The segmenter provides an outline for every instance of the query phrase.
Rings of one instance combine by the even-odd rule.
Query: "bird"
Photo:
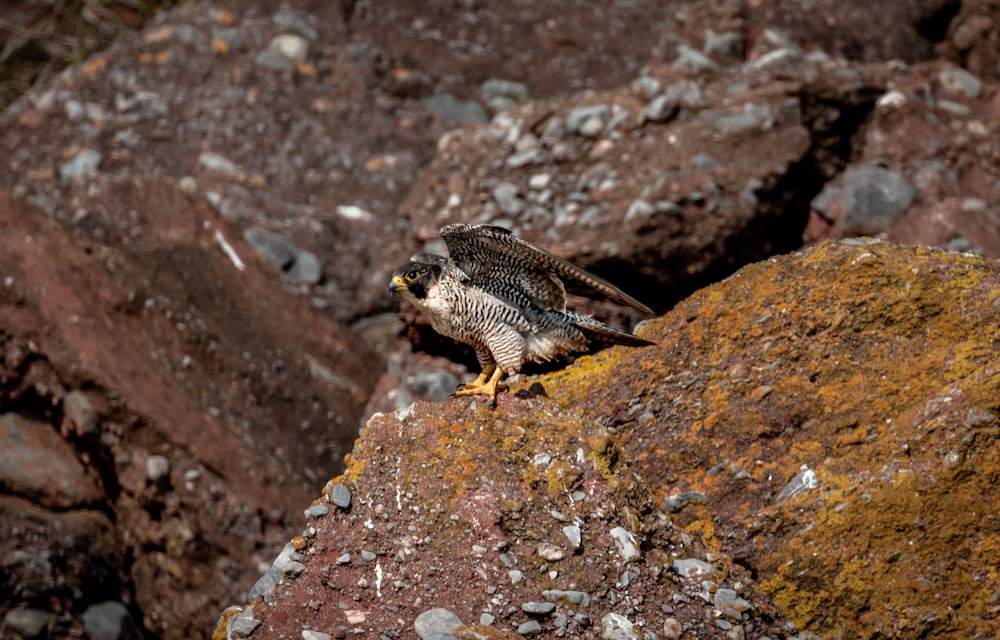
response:
[[[441,227],[440,235],[448,250],[448,256],[426,253],[417,254],[393,271],[389,285],[390,295],[395,293],[422,313],[437,332],[473,347],[482,371],[473,381],[459,386],[454,396],[485,395],[494,405],[501,378],[518,373],[525,362],[548,362],[557,357],[588,350],[594,343],[605,345],[647,346],[654,344],[633,334],[607,325],[587,315],[567,310],[565,281],[584,285],[607,298],[651,316],[653,310],[607,281],[519,237],[506,228],[488,224],[456,224]]]

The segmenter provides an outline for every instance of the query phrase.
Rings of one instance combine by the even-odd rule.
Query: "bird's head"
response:
[[[413,298],[417,300],[426,299],[429,290],[437,281],[441,272],[441,265],[415,261],[410,261],[396,268],[393,273],[389,285],[389,294],[399,292],[406,299]]]

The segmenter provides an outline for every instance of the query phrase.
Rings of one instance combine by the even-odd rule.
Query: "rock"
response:
[[[59,173],[60,179],[64,182],[70,182],[76,179],[97,174],[100,163],[103,157],[101,153],[93,149],[84,149],[75,155],[72,159],[62,163],[59,167]]]
[[[887,229],[900,219],[914,200],[915,190],[900,173],[875,165],[849,168],[843,175],[842,187],[831,195],[827,210],[827,217],[834,221],[834,226],[849,234],[871,235]]]
[[[8,611],[3,617],[3,628],[11,631],[28,640],[34,640],[48,634],[46,632],[49,622],[50,614],[44,611],[28,608],[16,608]]]
[[[244,238],[251,247],[268,261],[274,269],[285,274],[287,279],[293,283],[316,284],[321,278],[322,274],[317,257],[310,252],[299,248],[281,236],[266,230],[258,228],[251,228],[244,232]]]
[[[626,617],[616,613],[609,613],[602,617],[602,622],[601,637],[605,640],[638,640],[641,636],[636,630],[634,624]]]
[[[532,620],[520,624],[517,628],[517,633],[523,636],[528,636],[528,637],[540,634],[542,632],[542,628],[539,622]]]
[[[679,511],[689,504],[703,504],[707,503],[708,497],[704,492],[687,492],[686,493],[673,495],[668,497],[665,502],[665,512],[672,513]]]
[[[555,604],[551,602],[526,602],[521,604],[521,609],[526,613],[530,615],[547,615],[555,610]]]
[[[980,97],[982,90],[982,83],[975,75],[964,69],[958,68],[949,68],[939,72],[938,77],[938,81],[944,91],[950,94],[974,99]]]
[[[582,542],[582,535],[580,527],[577,525],[573,524],[571,525],[567,525],[562,528],[564,534],[572,547],[575,549],[579,548]]]
[[[297,63],[302,63],[307,59],[309,52],[309,44],[307,40],[299,35],[291,34],[284,34],[273,37],[269,46],[269,51],[277,54]]]
[[[701,576],[711,576],[717,573],[717,569],[712,564],[696,558],[674,559],[671,568],[680,575],[691,579],[695,579]]]
[[[545,560],[552,562],[555,562],[561,560],[565,557],[565,551],[552,543],[544,542],[538,545],[537,550],[538,555]]]
[[[88,475],[69,444],[49,425],[24,418],[16,414],[0,414],[0,483],[6,490],[30,499],[44,506],[59,509],[67,509],[94,505],[102,501],[103,495],[94,481]]]
[[[498,79],[488,79],[482,85],[480,91],[483,98],[495,111],[502,111],[527,102],[530,96],[528,86],[520,82]]]
[[[818,480],[815,471],[806,467],[793,477],[779,493],[775,499],[775,503],[779,504],[797,496],[815,489],[819,486]]]
[[[493,190],[493,197],[501,211],[502,212],[509,215],[515,215],[523,210],[524,206],[524,202],[519,195],[517,186],[510,183],[503,182],[497,185]]]
[[[459,618],[449,610],[442,608],[435,608],[422,613],[414,620],[414,629],[417,634],[422,640],[426,640],[435,634],[450,634],[463,624]]]
[[[564,602],[582,609],[586,609],[590,603],[590,595],[583,591],[565,590],[550,590],[543,591],[543,597],[550,602],[560,603]]]
[[[620,556],[627,562],[636,561],[641,557],[641,553],[638,548],[634,535],[621,527],[615,527],[611,529],[610,534],[614,542]]]
[[[126,608],[122,603],[114,601],[106,601],[88,607],[83,613],[81,617],[85,631],[96,640],[140,640],[144,637],[135,624]]]
[[[250,637],[257,628],[261,625],[261,621],[254,618],[254,606],[247,606],[237,614],[228,618],[226,626],[227,637],[236,638],[245,638]]]
[[[333,635],[329,634],[307,629],[302,631],[301,636],[302,640],[332,640],[332,636]]]
[[[342,509],[347,509],[350,507],[352,498],[350,490],[344,485],[339,483],[334,483],[328,490],[327,494],[330,501],[338,507]]]
[[[159,484],[165,480],[169,480],[170,464],[169,460],[165,456],[157,455],[152,455],[147,458],[146,465],[146,474],[149,481],[155,484]]]
[[[715,607],[721,611],[723,615],[730,620],[737,622],[742,622],[742,617],[743,613],[748,611],[752,608],[752,604],[739,596],[735,590],[726,588],[719,588],[714,595],[713,602]]]
[[[79,390],[72,390],[63,397],[63,408],[69,429],[65,432],[72,432],[79,437],[86,437],[92,435],[97,427],[97,412],[86,393]]]
[[[462,100],[450,94],[444,93],[436,93],[421,99],[421,103],[431,111],[443,118],[459,123],[476,123],[485,124],[488,120],[486,112],[479,103],[469,100]]]

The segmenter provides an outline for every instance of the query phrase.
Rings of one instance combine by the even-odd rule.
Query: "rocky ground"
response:
[[[697,362],[726,362],[715,378],[647,378],[582,399],[545,381],[551,399],[504,397],[500,409],[510,413],[477,446],[459,431],[449,452],[415,451],[397,460],[374,446],[399,447],[400,424],[427,436],[463,425],[468,400],[393,414],[416,399],[441,400],[466,373],[470,355],[440,338],[386,295],[387,274],[414,250],[439,247],[435,232],[446,221],[488,221],[505,226],[614,281],[661,313],[743,266],[824,239],[862,235],[999,257],[1000,31],[994,2],[918,0],[874,4],[745,2],[320,3],[261,0],[250,3],[194,2],[133,24],[141,28],[34,87],[0,113],[0,443],[0,611],[5,635],[28,637],[141,633],[160,638],[204,637],[223,608],[242,599],[289,538],[302,531],[301,513],[343,466],[361,425],[369,425],[347,469],[353,507],[315,505],[295,551],[310,559],[281,610],[270,604],[225,620],[263,619],[278,632],[301,638],[306,623],[322,634],[364,627],[406,636],[416,614],[439,606],[500,633],[536,621],[546,635],[599,635],[606,615],[621,615],[655,635],[903,634],[985,633],[995,597],[987,534],[975,537],[977,519],[958,519],[948,535],[978,541],[959,554],[908,555],[903,524],[862,532],[852,514],[862,496],[888,510],[914,509],[851,479],[877,476],[898,489],[890,448],[853,458],[809,428],[828,418],[847,450],[861,450],[909,411],[912,389],[952,389],[934,407],[956,406],[959,381],[996,377],[978,367],[997,339],[961,327],[996,324],[989,314],[949,325],[935,355],[951,369],[897,368],[915,380],[890,389],[862,339],[891,339],[880,357],[904,362],[931,321],[970,301],[960,295],[938,300],[933,278],[973,289],[992,262],[893,255],[894,274],[812,294],[857,267],[832,248],[784,263],[787,272],[714,293],[719,308],[669,312],[657,327],[688,326],[688,333],[654,335],[680,347],[663,357],[691,374]],[[422,483],[411,462],[426,455],[435,466],[462,447],[493,446],[542,412],[603,453],[572,464],[581,490],[635,504],[632,516],[573,498],[574,516],[528,476],[552,469],[515,448],[481,488],[488,503],[505,491],[530,507],[488,504],[501,525],[468,523],[458,493],[438,510],[432,493],[478,490],[428,477],[426,486],[375,500],[396,475]],[[816,396],[802,354],[765,363],[746,356],[778,339],[760,326],[726,325],[726,317],[761,318],[793,303],[804,306],[781,334],[819,345],[811,357],[845,377]],[[814,501],[798,526],[759,507],[806,463],[841,502]],[[955,470],[973,458],[996,423],[996,405],[976,400],[963,427],[943,412],[932,437],[961,438]],[[553,509],[570,521],[595,522],[565,564],[541,570],[537,546],[557,529],[541,515]],[[978,582],[926,591],[926,575],[912,576],[912,600],[856,576],[895,578],[929,562],[947,575],[964,570]],[[815,554],[822,522],[838,535],[879,542],[796,571],[783,553]],[[400,604],[423,588],[422,604],[371,617],[372,561]],[[6,51],[25,50],[3,25],[36,23],[40,4],[25,1],[0,8]],[[637,399],[664,383],[660,403],[620,429],[613,397]],[[643,482],[635,488],[600,464],[609,446]],[[579,300],[578,307],[624,326],[638,319],[604,303]],[[955,472],[949,494],[973,500],[982,473]],[[713,577],[693,579],[670,567],[687,558],[713,564]],[[744,426],[723,410],[749,401],[770,408]],[[620,556],[614,525],[637,537],[640,561]],[[872,394],[886,398],[862,418],[841,403]],[[554,595],[550,613],[544,590],[587,592],[591,610]],[[791,428],[795,455],[762,455]],[[764,484],[757,494],[743,480],[718,487],[730,467]],[[466,597],[460,586],[479,579],[495,592]],[[874,309],[882,328],[869,335],[858,313]],[[751,606],[736,617],[725,613],[729,594]],[[758,381],[758,366],[782,371],[782,381]],[[921,501],[920,528],[943,506]],[[724,357],[708,344],[742,337]],[[291,614],[318,601],[313,621]],[[680,459],[656,443],[684,442]],[[794,277],[814,262],[837,266]],[[715,425],[744,428],[723,439]],[[534,524],[506,524],[515,511]],[[507,586],[511,570],[528,577]]]

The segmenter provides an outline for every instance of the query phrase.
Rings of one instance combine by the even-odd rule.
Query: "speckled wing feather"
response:
[[[605,280],[571,264],[567,261],[521,239],[505,228],[491,225],[452,224],[442,228],[440,234],[448,248],[450,257],[471,279],[473,283],[493,294],[523,305],[525,297],[538,307],[565,310],[565,288],[560,278],[581,283],[611,300],[630,306],[644,313],[653,315],[649,308]]]

